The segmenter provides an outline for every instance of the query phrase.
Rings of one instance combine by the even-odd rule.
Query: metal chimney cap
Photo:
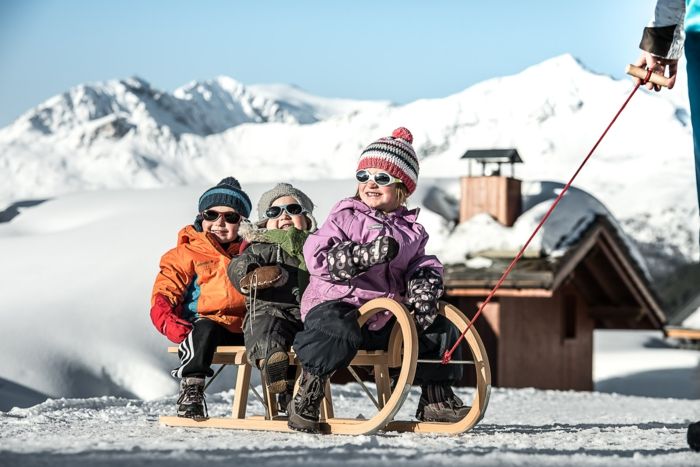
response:
[[[473,159],[479,162],[486,163],[522,163],[523,161],[519,155],[518,151],[514,148],[510,148],[508,149],[473,149],[467,150],[461,158],[462,159]]]

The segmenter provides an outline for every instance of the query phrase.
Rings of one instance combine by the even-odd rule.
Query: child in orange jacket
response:
[[[150,316],[157,330],[179,345],[178,352],[182,365],[172,371],[172,376],[181,379],[177,416],[198,419],[205,418],[204,387],[205,377],[214,375],[210,367],[216,347],[220,345],[243,345],[242,323],[246,312],[245,299],[231,284],[226,273],[232,257],[239,254],[241,242],[238,232],[241,220],[248,217],[252,206],[249,198],[235,178],[227,177],[217,185],[205,191],[199,199],[199,212],[193,225],[186,226],[179,232],[177,246],[164,254],[160,262],[160,271],[156,278],[152,294]]]

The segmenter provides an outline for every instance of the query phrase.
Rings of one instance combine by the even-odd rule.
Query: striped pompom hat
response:
[[[408,190],[409,195],[413,193],[416,187],[419,170],[419,163],[412,145],[413,137],[408,128],[400,127],[393,131],[391,136],[378,139],[365,148],[361,154],[358,165],[357,170],[372,168],[384,170],[393,176],[401,180]]]

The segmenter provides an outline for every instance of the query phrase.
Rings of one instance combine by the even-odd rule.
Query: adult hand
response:
[[[667,77],[669,80],[668,89],[672,89],[675,84],[677,73],[678,63],[678,59],[668,59],[656,56],[646,51],[642,51],[641,55],[634,64],[639,67],[647,69],[651,69],[653,73],[657,73]],[[650,90],[659,91],[662,87],[647,81],[645,87]],[[634,78],[635,84],[639,84],[642,80],[636,77]]]

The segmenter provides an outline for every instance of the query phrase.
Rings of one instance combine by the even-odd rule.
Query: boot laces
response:
[[[458,409],[462,408],[464,405],[462,401],[459,397],[454,394],[449,394],[445,401],[445,402],[449,407],[452,410],[456,412],[457,410]]]
[[[195,405],[203,405],[204,409],[205,416],[208,416],[208,409],[204,395],[204,386],[197,384],[186,384],[184,388],[177,401],[178,404]]]
[[[308,411],[309,408],[315,408],[317,401],[322,397],[323,391],[321,379],[317,377],[310,377],[311,381],[306,384],[308,384],[303,392],[299,402],[299,407],[300,411]]]

